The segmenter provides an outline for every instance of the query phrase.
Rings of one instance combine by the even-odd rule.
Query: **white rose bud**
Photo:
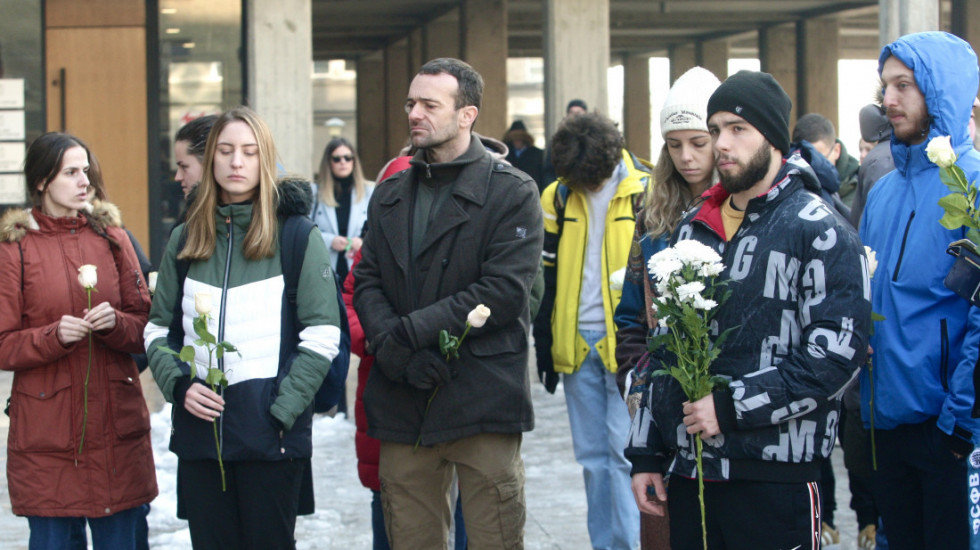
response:
[[[148,281],[147,281],[149,292],[154,295],[157,282],[158,272],[154,271],[148,274]]]
[[[957,157],[951,145],[951,140],[950,136],[940,136],[931,139],[926,148],[926,153],[929,160],[940,167],[949,168],[955,163]]]
[[[612,273],[609,278],[610,282],[610,288],[615,291],[616,290],[622,291],[623,289],[626,268],[624,267]]]
[[[483,327],[491,313],[490,309],[481,303],[473,309],[467,316],[467,321],[472,328],[479,328]]]
[[[195,306],[195,310],[199,316],[205,316],[210,314],[212,310],[212,302],[210,293],[204,292],[198,292],[194,294]]]
[[[87,264],[78,268],[79,275],[78,276],[78,280],[83,287],[87,289],[92,289],[96,287],[97,283],[97,269],[95,265]]]
[[[869,278],[873,278],[873,277],[878,265],[876,258],[876,252],[868,246],[864,246],[865,250],[868,261],[869,274]]]

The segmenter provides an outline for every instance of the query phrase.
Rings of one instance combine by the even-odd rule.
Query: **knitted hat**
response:
[[[574,107],[578,107],[585,111],[588,111],[588,108],[586,102],[580,99],[573,99],[566,105],[566,113]]]
[[[768,73],[743,70],[725,79],[710,97],[707,107],[707,118],[720,111],[730,112],[744,119],[761,133],[771,144],[785,155],[790,151],[789,117],[793,102],[776,80]]]
[[[660,124],[662,136],[666,137],[669,132],[680,130],[695,130],[708,131],[707,124],[706,108],[708,100],[720,83],[713,73],[701,67],[693,67],[676,80],[668,92],[660,114]]]

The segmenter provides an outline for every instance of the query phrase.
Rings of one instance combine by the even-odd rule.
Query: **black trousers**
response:
[[[778,483],[747,481],[705,482],[705,513],[707,521],[707,541],[709,550],[818,550],[820,537],[819,494],[816,482]],[[668,500],[670,523],[671,550],[703,550],[701,520],[697,480],[672,475],[669,483]]]
[[[256,550],[295,549],[294,533],[303,472],[310,459],[275,461],[247,461],[225,462],[227,491],[222,491],[220,468],[216,460],[180,461],[179,496],[188,519],[193,548],[197,550]]]
[[[919,424],[904,425],[892,430],[875,430],[877,468],[872,477],[875,499],[886,530],[890,550],[916,550],[921,549],[966,550],[969,545],[969,521],[966,459],[956,459],[946,445],[945,436],[936,426],[934,420]]]

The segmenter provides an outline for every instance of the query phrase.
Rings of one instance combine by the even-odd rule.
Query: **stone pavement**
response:
[[[586,524],[586,505],[581,470],[574,461],[561,385],[555,395],[548,395],[531,371],[536,428],[525,436],[523,448],[526,471],[526,495],[528,510],[526,526],[525,547],[531,550],[587,550],[589,546]],[[314,466],[317,501],[316,514],[299,519],[296,532],[299,549],[353,550],[370,548],[370,492],[361,486],[357,478],[353,442],[353,422],[340,417],[319,419],[314,436]],[[161,494],[155,502],[149,519],[151,548],[181,549],[190,547],[186,524],[174,517],[175,500],[173,496],[175,457],[165,450],[169,420],[167,413],[153,414],[154,445]],[[28,533],[27,520],[11,515],[5,475],[0,478],[0,548],[8,550],[26,550]],[[834,451],[834,468],[837,475],[838,526],[842,533],[842,550],[856,549],[856,519],[848,507],[849,495],[840,448]],[[164,406],[154,385],[144,374],[144,383],[151,412]],[[7,416],[0,414],[0,466],[6,467]],[[0,399],[4,404],[10,392],[11,372],[0,372]]]

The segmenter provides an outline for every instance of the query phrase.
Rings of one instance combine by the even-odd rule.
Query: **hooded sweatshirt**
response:
[[[965,237],[966,229],[949,230],[938,224],[945,211],[936,203],[950,192],[940,180],[938,167],[928,160],[925,150],[931,138],[948,135],[968,181],[980,180],[980,153],[974,150],[967,131],[971,107],[978,85],[977,57],[968,44],[948,33],[932,32],[907,35],[882,49],[878,71],[893,54],[912,71],[931,118],[928,135],[923,142],[912,146],[891,137],[891,149],[896,169],[880,179],[869,194],[860,229],[862,241],[877,253],[878,267],[871,283],[873,310],[886,318],[876,323],[872,339],[874,370],[861,370],[861,416],[870,427],[871,382],[873,377],[875,430],[935,420],[940,430],[951,437],[947,442],[954,450],[968,449],[970,438],[976,439],[980,421],[969,416],[974,399],[972,375],[980,339],[980,311],[943,286],[943,279],[955,260],[944,252],[949,243]]]

